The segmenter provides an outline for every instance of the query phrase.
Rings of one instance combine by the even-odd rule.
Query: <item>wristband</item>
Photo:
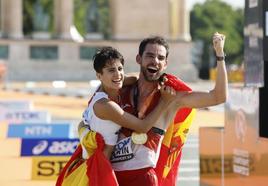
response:
[[[216,56],[216,60],[219,61],[224,61],[225,59],[225,55],[226,57],[225,53],[223,56]]]

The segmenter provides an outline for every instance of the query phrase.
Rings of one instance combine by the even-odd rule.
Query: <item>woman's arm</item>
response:
[[[124,75],[124,79],[123,86],[131,85],[137,82],[137,81],[139,77],[139,73],[138,72],[134,72],[132,73],[128,73]]]
[[[152,128],[152,127],[158,120],[162,115],[168,108],[169,105],[174,98],[176,94],[175,90],[169,87],[165,87],[167,88],[161,88],[161,96],[160,100],[158,104],[150,114],[144,119],[140,119],[122,110],[118,104],[112,101],[106,99],[102,99],[98,101],[94,104],[94,111],[96,115],[97,116],[102,119],[106,120],[110,120],[114,122],[123,127],[128,128],[134,130],[138,132],[146,132]]]

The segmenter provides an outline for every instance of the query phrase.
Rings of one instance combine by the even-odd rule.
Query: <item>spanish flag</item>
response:
[[[114,172],[108,159],[103,155],[104,142],[103,137],[98,133],[91,131],[86,128],[82,128],[79,132],[80,139],[81,145],[79,145],[74,153],[61,172],[57,179],[56,186],[118,186],[118,184]],[[86,160],[81,157],[85,150],[88,157]]]
[[[167,131],[164,137],[161,147],[160,156],[155,170],[158,178],[159,186],[176,186],[176,179],[182,151],[182,148],[186,140],[187,135],[192,122],[195,115],[195,110],[190,108],[183,108],[178,110],[174,118],[171,122]],[[173,87],[177,91],[191,91],[191,88],[187,86],[184,82],[174,76],[169,74],[164,74],[167,80],[164,84]]]

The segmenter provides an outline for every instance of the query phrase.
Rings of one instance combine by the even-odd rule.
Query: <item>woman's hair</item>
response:
[[[115,60],[119,60],[123,66],[124,64],[124,59],[122,55],[116,49],[112,47],[102,47],[104,48],[100,48],[93,57],[93,61],[94,69],[97,73],[102,73],[102,69],[104,68],[106,64]]]

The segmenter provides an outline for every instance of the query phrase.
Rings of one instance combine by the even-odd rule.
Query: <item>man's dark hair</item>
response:
[[[162,37],[158,36],[153,36],[155,37],[144,38],[146,39],[142,40],[139,46],[139,55],[142,56],[143,52],[144,52],[147,45],[148,44],[156,44],[161,45],[165,47],[167,52],[166,55],[166,57],[168,57],[169,51],[169,46],[166,40]]]
[[[98,73],[102,73],[102,69],[104,68],[106,64],[114,60],[119,60],[123,66],[124,64],[124,59],[122,55],[116,49],[112,47],[102,47],[104,48],[100,48],[93,57],[93,62],[94,70]]]

